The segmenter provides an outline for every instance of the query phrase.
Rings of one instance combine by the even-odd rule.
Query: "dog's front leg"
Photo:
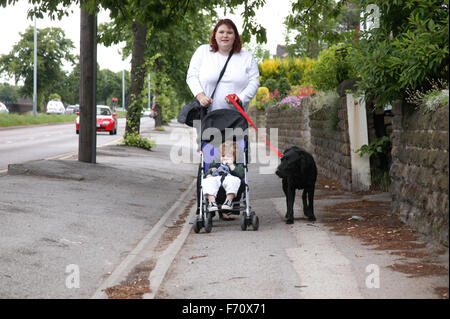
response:
[[[286,215],[287,221],[286,219],[286,224],[292,224],[294,223],[294,219],[293,214],[294,216],[294,209],[293,211],[294,206],[295,196],[295,187],[288,185],[286,197],[287,207],[287,211]]]

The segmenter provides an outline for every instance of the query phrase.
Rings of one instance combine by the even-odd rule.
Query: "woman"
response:
[[[220,109],[235,109],[235,106],[225,97],[230,94],[236,94],[241,101],[244,109],[246,111],[251,100],[255,95],[259,86],[259,72],[258,67],[253,57],[247,50],[243,49],[239,34],[235,24],[229,19],[223,19],[218,21],[212,32],[209,44],[201,45],[196,51],[192,57],[187,75],[187,83],[191,91],[203,107],[208,107],[208,112]],[[222,78],[218,84],[213,99],[211,97],[222,69],[226,62],[230,52],[233,50],[233,55],[229,61],[225,72]]]

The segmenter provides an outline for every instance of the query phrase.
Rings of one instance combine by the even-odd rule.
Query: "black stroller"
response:
[[[240,162],[244,165],[245,176],[242,180],[238,192],[232,203],[232,210],[226,212],[235,215],[240,215],[240,225],[242,230],[247,230],[247,226],[252,226],[252,229],[256,231],[259,227],[259,220],[254,211],[251,211],[249,197],[248,174],[248,124],[246,120],[238,111],[226,109],[221,109],[208,113],[201,122],[201,128],[197,132],[198,134],[197,139],[202,151],[197,180],[197,216],[192,227],[197,234],[204,227],[207,233],[211,232],[213,224],[212,220],[216,212],[209,212],[207,208],[208,206],[208,200],[203,191],[202,182],[209,165],[217,157],[219,145],[225,141],[234,141],[239,148]],[[218,214],[224,213],[220,207],[224,203],[226,196],[224,188],[220,187],[219,191],[216,198],[216,202],[219,206]]]

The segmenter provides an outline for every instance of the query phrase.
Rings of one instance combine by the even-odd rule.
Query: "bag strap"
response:
[[[211,98],[213,98],[218,85],[223,76],[226,69],[227,65],[233,54],[233,48],[230,52],[226,62],[219,76],[218,80],[216,84],[213,92],[211,96]]]

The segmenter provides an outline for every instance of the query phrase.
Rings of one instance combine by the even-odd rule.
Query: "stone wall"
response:
[[[413,226],[423,233],[437,240],[448,247],[449,215],[449,115],[448,105],[439,109],[434,113],[424,114],[418,111],[412,112],[412,108],[396,103],[393,107],[393,131],[391,136],[392,146],[392,164],[390,168],[392,201],[392,212],[400,214],[403,221]]]
[[[282,153],[287,148],[294,145],[300,146],[306,149],[307,151],[312,152],[310,143],[309,112],[309,99],[304,99],[301,108],[290,108],[282,111],[277,108],[270,108],[266,110],[266,128],[268,142],[270,139],[270,128],[278,128],[278,148]]]
[[[345,97],[339,100],[338,113],[339,120],[336,131],[331,131],[327,129],[331,107],[325,106],[319,110],[310,114],[310,98],[303,99],[301,107],[287,109],[282,111],[277,108],[270,108],[265,111],[265,120],[261,120],[262,112],[250,111],[250,117],[254,123],[264,123],[265,126],[256,126],[260,128],[266,127],[266,138],[270,142],[270,128],[278,128],[278,149],[282,152],[290,146],[297,145],[301,146],[312,154],[321,173],[338,181],[344,189],[351,190],[351,169],[350,146],[348,131],[346,101]]]
[[[321,172],[326,176],[334,179],[338,181],[344,189],[351,190],[352,176],[351,167],[350,144],[348,129],[348,124],[346,102],[346,98],[342,96],[339,100],[337,113],[338,119],[336,130],[329,130],[328,125],[330,115],[333,111],[331,106],[324,106],[318,110],[310,113],[310,119],[311,139],[312,151],[316,162]]]

